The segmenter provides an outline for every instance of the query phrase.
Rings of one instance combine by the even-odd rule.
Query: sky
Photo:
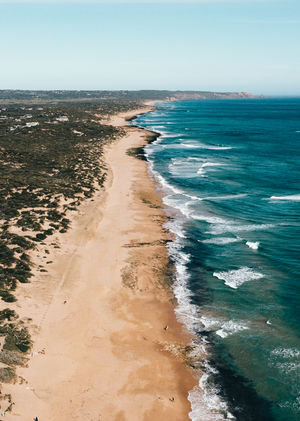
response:
[[[124,0],[75,0],[0,0],[0,89],[59,90],[128,90],[151,89],[216,91],[221,92],[251,92],[255,94],[300,96],[300,0],[164,0],[136,0],[131,2]]]

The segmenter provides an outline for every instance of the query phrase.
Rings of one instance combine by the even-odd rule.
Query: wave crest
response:
[[[243,267],[237,270],[231,270],[227,272],[214,272],[213,275],[214,276],[219,279],[225,281],[225,285],[226,285],[234,289],[236,289],[243,284],[243,283],[262,278],[264,275],[258,272],[253,271],[251,268],[245,267]]]

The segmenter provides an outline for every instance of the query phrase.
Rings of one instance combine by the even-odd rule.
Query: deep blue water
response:
[[[162,135],[145,149],[150,171],[155,177],[164,197],[170,219],[167,226],[176,236],[176,241],[170,243],[169,251],[177,270],[173,288],[179,304],[176,310],[177,316],[197,337],[194,353],[203,359],[203,376],[198,387],[191,391],[189,398],[192,404],[191,419],[196,421],[232,419],[243,421],[287,421],[300,420],[300,224],[300,99],[261,99],[257,100],[204,100],[157,104],[159,109],[136,119],[134,124],[158,132]]]

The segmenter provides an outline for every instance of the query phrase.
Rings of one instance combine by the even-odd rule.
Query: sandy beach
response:
[[[44,260],[47,248],[47,257],[53,261],[46,273],[36,273],[30,284],[22,284],[17,291],[18,302],[12,305],[21,317],[32,317],[30,321],[34,344],[28,367],[18,369],[19,378],[16,384],[4,385],[2,393],[11,394],[14,403],[11,413],[6,412],[6,419],[17,419],[29,421],[36,417],[41,421],[63,420],[98,421],[136,421],[189,420],[190,404],[187,399],[188,393],[197,382],[191,370],[184,363],[182,352],[190,339],[175,318],[171,292],[167,287],[170,269],[165,243],[169,238],[162,225],[166,217],[162,209],[160,199],[155,192],[155,186],[148,176],[147,163],[127,154],[128,149],[143,146],[147,140],[147,132],[134,127],[126,127],[126,136],[108,146],[105,153],[108,173],[105,189],[97,192],[93,199],[87,199],[72,216],[72,227],[67,233],[56,235],[33,256],[37,265]],[[110,124],[124,127],[132,113],[114,117]]]

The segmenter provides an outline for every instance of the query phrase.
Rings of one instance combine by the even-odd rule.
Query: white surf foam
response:
[[[234,289],[236,289],[241,285],[246,282],[259,279],[263,277],[264,277],[264,275],[258,272],[253,271],[253,269],[247,267],[243,267],[237,270],[233,270],[226,272],[214,272],[213,275],[214,276],[221,280],[224,280],[226,285]]]
[[[202,164],[202,165],[198,171],[197,174],[202,175],[206,174],[205,173],[205,172],[204,168],[208,167],[221,166],[225,164],[217,163],[205,162],[207,163]]]
[[[218,238],[203,240],[202,243],[209,244],[223,245],[238,242],[242,240],[239,238],[221,237],[220,237]]]
[[[271,195],[270,200],[274,200],[278,201],[276,200],[289,201],[300,201],[300,194],[294,194],[296,195],[279,196],[272,196]]]
[[[200,320],[203,325],[205,330],[214,331],[219,336],[223,338],[225,338],[228,336],[233,334],[244,330],[248,330],[249,328],[246,323],[234,321],[232,320],[227,321],[223,321],[217,320],[209,316],[205,315],[203,315],[200,319]]]
[[[200,146],[192,144],[190,144],[180,143],[180,146],[183,146],[189,148],[194,148],[198,149]]]
[[[288,363],[277,363],[276,366],[279,370],[286,374],[288,374],[292,371],[298,370],[296,371],[298,371],[300,367],[300,363],[296,363],[290,362]]]
[[[199,386],[194,387],[194,389],[189,392],[188,400],[191,402],[192,412],[189,413],[189,416],[192,421],[220,421],[228,419],[234,420],[235,418],[229,411],[226,403],[219,395],[220,390],[210,381],[210,374],[217,374],[217,370],[212,369],[206,362],[205,367],[205,372],[202,376],[199,382]]]
[[[177,194],[181,194],[182,192],[182,190],[181,190],[167,182],[166,179],[156,172],[154,170],[153,173],[155,177],[162,187],[166,190],[166,189],[173,193]]]
[[[176,271],[175,280],[173,286],[173,291],[178,303],[175,311],[177,319],[186,326],[189,331],[193,333],[203,330],[203,325],[208,329],[213,328],[217,329],[220,325],[220,322],[216,320],[209,320],[209,318],[201,317],[200,309],[195,305],[191,303],[193,293],[188,289],[187,284],[190,277],[187,266],[190,261],[190,255],[183,252],[181,243],[182,239],[176,234],[176,240],[168,245],[169,253],[175,263]],[[226,402],[222,400],[218,389],[209,381],[209,377],[213,370],[206,361],[205,364],[205,369],[198,386],[189,392],[188,398],[191,403],[192,410],[189,414],[191,421],[223,421],[230,419],[235,419],[228,409]],[[199,340],[200,342],[194,351],[194,356],[205,355],[205,345],[207,341],[204,338]],[[173,232],[182,228],[178,219],[168,222],[165,226]]]
[[[202,198],[196,197],[198,196],[193,196],[186,194],[182,194],[182,195],[192,199],[193,201],[197,200],[198,201],[202,201]]]
[[[165,228],[166,228],[171,232],[178,238],[178,237],[182,239],[186,238],[184,231],[181,224],[176,221],[174,221],[165,224]]]
[[[184,134],[180,133],[164,132],[161,136],[162,140],[166,138],[179,138]],[[176,149],[180,148],[180,144],[167,144],[169,145],[165,145],[166,149]],[[153,145],[153,142],[150,144]]]
[[[247,225],[238,225],[234,223],[227,223],[227,224],[215,226],[209,233],[213,234],[214,235],[222,234],[228,232],[237,233],[235,232],[252,231],[263,230],[271,228],[275,227],[274,226],[273,224],[265,224],[257,225],[259,224]]]
[[[197,215],[193,215],[193,219],[200,220],[200,221],[204,221],[211,224],[224,224],[228,222],[224,219],[217,217],[213,216]],[[230,223],[229,221],[228,223]]]
[[[149,175],[155,179],[161,187],[165,194],[163,198],[163,203],[178,210],[188,219],[191,217],[193,211],[188,207],[195,201],[201,201],[201,198],[184,193],[182,190],[172,185],[153,168],[153,161],[149,160],[148,163],[148,169]],[[180,238],[185,238],[185,236],[179,234]],[[192,200],[186,201],[185,197]]]
[[[178,303],[178,305],[175,310],[176,316],[179,321],[185,325],[190,332],[194,333],[202,329],[202,325],[200,321],[200,317],[199,308],[191,302],[192,293],[187,286],[190,275],[188,271],[187,265],[190,261],[190,255],[184,252],[183,251],[183,246],[182,241],[184,241],[182,233],[183,231],[184,217],[180,216],[167,222],[164,227],[171,231],[176,236],[176,240],[167,245],[169,254],[175,265],[176,270],[175,273],[175,279],[173,285],[173,291]]]
[[[235,195],[226,195],[222,196],[206,197],[202,199],[204,200],[229,200],[242,198],[248,195],[246,194],[237,194]]]
[[[176,315],[178,320],[186,326],[189,331],[194,333],[201,328],[201,323],[199,319],[199,310],[197,306],[191,303],[192,294],[187,285],[188,280],[190,277],[186,266],[190,259],[190,256],[182,251],[182,248],[178,240],[168,245],[170,255],[174,262],[175,262],[176,272],[175,280],[173,286],[173,291],[178,303],[178,305],[175,310]]]
[[[213,163],[207,162],[203,164],[202,167],[212,166],[216,166],[225,165],[223,164],[217,163]]]
[[[250,328],[246,326],[233,321],[229,321],[225,323],[224,323],[218,331],[216,331],[216,334],[223,338],[229,337],[228,336],[241,331],[249,329]]]
[[[257,250],[259,246],[259,242],[248,242],[250,241],[246,242],[246,245],[250,248],[254,250]]]
[[[293,402],[291,402],[287,401],[283,403],[279,403],[279,407],[282,408],[288,408],[288,409],[296,412],[300,412],[300,399],[299,397]]]
[[[187,287],[187,283],[190,276],[188,272],[187,265],[190,260],[190,255],[183,252],[180,243],[178,236],[176,241],[168,244],[169,254],[175,262],[176,274],[173,290],[178,303],[175,311],[177,319],[186,326],[189,331],[194,333],[203,330],[203,325],[208,329],[220,327],[220,322],[201,315],[198,307],[191,303],[192,293]],[[191,421],[224,421],[230,419],[235,421],[235,417],[229,412],[227,404],[220,396],[220,390],[211,382],[209,378],[212,373],[217,373],[209,365],[207,361],[204,362],[205,367],[198,386],[189,392],[188,399],[190,401],[192,410],[189,414]],[[202,344],[198,346],[198,353],[194,351],[195,357],[201,353],[205,355],[205,345],[206,341],[203,337]],[[172,222],[167,224],[170,230]],[[234,329],[231,329],[232,334]],[[227,330],[229,330],[229,324]]]
[[[300,356],[300,352],[298,349],[294,348],[277,348],[271,352],[271,355],[273,355],[285,358],[293,358],[298,357]]]
[[[161,136],[162,140],[166,138],[173,138],[177,137],[177,136],[169,132],[163,132]],[[166,147],[168,147],[167,144]]]
[[[200,319],[201,322],[204,326],[206,330],[212,330],[214,328],[218,328],[220,325],[221,324],[219,320],[216,320],[212,318],[207,316],[208,315],[203,315]]]
[[[201,149],[214,150],[228,150],[233,148],[234,147],[228,146],[208,145],[201,143],[194,144],[188,143],[181,143],[180,145],[184,147],[191,148]]]
[[[217,146],[214,146],[210,147],[206,146],[204,147],[203,148],[203,149],[218,150],[229,150],[233,148],[234,147],[227,147],[223,146],[225,147],[219,146],[221,147]]]
[[[169,195],[163,198],[163,202],[168,206],[170,206],[180,211],[182,215],[184,215],[189,220],[193,211],[191,210],[189,206],[194,202],[192,201],[186,201],[186,199],[183,199],[184,195]]]
[[[184,159],[172,159],[172,162],[168,165],[168,169],[170,173],[174,176],[182,178],[188,178],[197,177],[198,175],[199,164],[198,161],[186,158]]]

